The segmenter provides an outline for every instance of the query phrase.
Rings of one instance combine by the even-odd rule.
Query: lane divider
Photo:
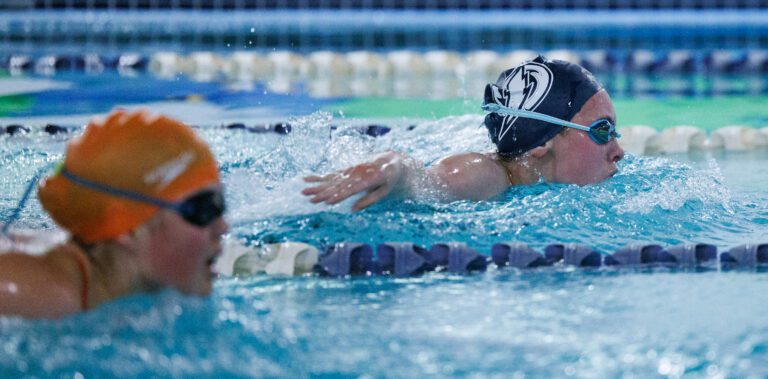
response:
[[[768,270],[768,243],[740,245],[719,253],[715,245],[699,243],[678,245],[666,247],[656,244],[635,244],[625,246],[609,254],[605,254],[585,245],[575,244],[549,244],[540,252],[522,243],[506,242],[494,244],[491,248],[490,255],[484,255],[462,242],[439,242],[428,248],[409,242],[386,242],[373,246],[365,243],[347,242],[337,243],[328,247],[324,252],[309,244],[293,242],[272,244],[256,247],[248,247],[236,241],[229,241],[222,256],[216,264],[217,272],[226,275],[251,275],[261,273],[287,275],[298,275],[312,273],[320,276],[339,277],[387,275],[400,277],[417,276],[432,271],[464,274],[487,271],[491,267],[498,269],[531,269],[554,266],[570,266],[590,269],[627,267],[638,268],[658,267],[713,270],[750,269]]]
[[[333,245],[319,256],[314,272],[326,276],[383,275],[406,276],[420,275],[429,271],[441,271],[459,274],[486,271],[491,264],[497,268],[511,267],[525,269],[549,266],[573,266],[585,268],[614,267],[651,267],[728,269],[748,267],[768,267],[768,243],[739,245],[719,254],[716,246],[709,244],[687,244],[665,247],[655,244],[641,244],[625,246],[610,254],[604,254],[586,245],[574,244],[549,244],[541,253],[522,243],[497,243],[492,246],[490,256],[481,254],[464,243],[453,242],[433,244],[429,249],[410,243],[381,243],[374,249],[368,244],[344,242]]]
[[[709,132],[696,127],[683,125],[675,126],[659,131],[648,126],[640,125],[618,128],[623,137],[618,142],[626,151],[635,155],[650,155],[683,153],[697,151],[747,151],[764,149],[768,148],[768,127],[758,129],[744,126],[733,125],[719,128]],[[12,136],[33,133],[43,133],[53,135],[64,134],[80,130],[80,126],[65,126],[54,124],[47,124],[41,127],[28,125],[10,124],[0,126],[0,135]],[[219,126],[228,130],[256,133],[274,133],[283,135],[288,134],[292,131],[292,126],[285,122],[249,125],[245,123],[236,122]],[[375,137],[384,136],[392,130],[390,126],[375,124],[346,127],[364,135]],[[332,124],[328,130],[333,131],[340,127]],[[411,125],[406,130],[414,130],[419,126]]]
[[[387,52],[365,51],[340,52],[327,50],[302,54],[285,50],[266,52],[238,51],[225,55],[209,51],[192,52],[186,55],[163,50],[150,55],[131,53],[114,56],[104,56],[96,54],[31,56],[22,54],[8,55],[0,60],[0,67],[15,72],[33,71],[50,74],[60,71],[80,71],[95,72],[106,70],[148,71],[160,77],[170,77],[182,74],[195,78],[211,80],[217,78],[257,80],[277,76],[328,77],[362,76],[387,78],[392,76],[477,74],[494,78],[503,70],[535,57],[539,52],[528,50],[501,52],[486,50],[463,52],[444,50],[419,51],[413,50],[395,50]],[[768,49],[738,50],[636,50],[553,50],[540,52],[552,59],[560,59],[578,63],[595,73],[614,72],[651,73],[768,73]]]
[[[67,134],[81,130],[82,126],[64,126],[56,124],[47,124],[43,127],[29,126],[17,124],[0,125],[0,135],[17,136],[33,133],[40,133],[52,135]],[[291,124],[285,122],[281,122],[269,124],[261,124],[249,125],[239,122],[236,122],[217,126],[222,129],[237,131],[243,131],[253,133],[273,133],[283,135],[290,134],[293,128]],[[353,130],[365,135],[372,137],[377,137],[385,135],[391,131],[391,127],[376,124],[363,125],[344,127],[345,130]],[[339,130],[341,128],[336,125],[329,125],[329,131]]]

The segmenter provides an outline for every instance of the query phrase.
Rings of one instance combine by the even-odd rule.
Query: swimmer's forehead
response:
[[[589,112],[588,121],[593,122],[597,121],[601,119],[606,119],[616,126],[616,113],[612,102],[607,92],[603,89],[602,89],[594,94],[592,98],[588,100],[579,113]]]

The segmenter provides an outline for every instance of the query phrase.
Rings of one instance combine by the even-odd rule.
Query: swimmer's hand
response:
[[[331,205],[336,204],[358,193],[365,192],[367,193],[353,204],[352,210],[357,211],[365,208],[393,193],[399,192],[405,189],[409,172],[413,167],[413,162],[410,158],[395,152],[388,152],[369,162],[364,163],[333,173],[323,176],[308,176],[304,178],[304,182],[316,184],[303,190],[302,195],[311,196],[310,202],[315,203],[324,202]]]

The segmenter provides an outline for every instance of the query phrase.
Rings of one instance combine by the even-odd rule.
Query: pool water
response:
[[[210,299],[188,298],[171,291],[123,299],[61,321],[28,321],[10,317],[0,318],[0,376],[84,376],[385,377],[467,377],[616,377],[620,376],[763,377],[768,375],[768,305],[759,299],[768,289],[768,279],[759,269],[727,271],[656,268],[606,268],[593,270],[559,267],[525,270],[491,268],[485,273],[466,275],[431,273],[415,278],[370,277],[330,279],[311,276],[294,278],[220,278]],[[92,108],[67,107],[59,86],[27,97],[27,108],[7,112],[0,123],[20,122],[34,126],[53,121],[80,126],[91,113],[104,112],[116,105],[134,107],[138,104],[176,116],[195,125],[219,158],[229,206],[230,238],[254,244],[296,240],[322,247],[341,241],[365,242],[410,241],[427,247],[436,242],[461,241],[488,255],[492,244],[503,241],[525,242],[538,249],[555,242],[584,243],[606,254],[627,243],[652,242],[668,245],[693,242],[715,244],[722,250],[745,242],[766,242],[768,199],[767,151],[733,152],[702,152],[672,156],[628,156],[620,165],[620,173],[604,183],[584,187],[544,184],[515,188],[486,202],[435,203],[428,192],[411,201],[388,200],[361,212],[350,213],[351,200],[332,206],[310,204],[300,193],[303,175],[337,170],[392,148],[429,163],[456,152],[492,150],[478,113],[387,119],[393,131],[379,138],[361,134],[357,128],[377,117],[345,117],[334,111],[340,99],[316,99],[304,93],[289,95],[266,94],[258,85],[244,94],[223,89],[221,85],[180,81],[155,83],[138,98],[85,100]],[[0,136],[1,183],[0,214],[5,221],[30,179],[42,167],[61,159],[67,135],[51,136],[35,131],[24,135]],[[288,119],[293,127],[289,135],[263,134],[220,128],[221,124],[237,121],[255,124]],[[36,201],[30,202],[18,223],[19,228],[54,228]],[[84,83],[95,78],[67,77],[70,88],[97,86]],[[114,84],[118,89],[135,85],[128,80]],[[38,102],[48,95],[53,111]],[[730,98],[705,100],[726,104]],[[106,87],[95,93],[114,93]]]

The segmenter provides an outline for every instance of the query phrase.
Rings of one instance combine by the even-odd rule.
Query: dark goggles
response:
[[[204,227],[212,223],[213,221],[222,216],[226,209],[224,198],[222,192],[217,190],[207,190],[198,193],[181,202],[173,204],[175,211],[188,222],[196,226]]]
[[[205,190],[197,193],[179,202],[171,202],[149,196],[139,193],[120,189],[88,180],[73,174],[62,167],[59,173],[64,177],[77,184],[88,188],[115,196],[172,210],[178,213],[183,219],[191,224],[201,227],[206,227],[223,215],[226,209],[225,203],[222,191],[218,190]]]

